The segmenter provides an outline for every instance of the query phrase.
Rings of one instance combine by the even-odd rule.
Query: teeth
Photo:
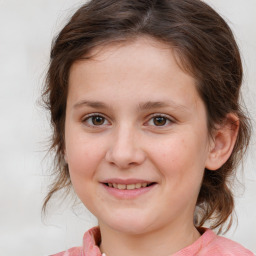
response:
[[[135,184],[130,184],[125,187],[129,190],[134,189],[135,189],[136,184],[135,186]]]
[[[147,185],[147,183],[142,183],[142,187],[146,187]]]
[[[134,186],[137,188],[141,188],[142,184],[140,183],[138,183]]]
[[[109,187],[118,188],[116,189],[125,190],[131,190],[136,189],[143,188],[147,187],[150,183],[144,183],[128,184],[129,185],[124,184],[108,183],[107,183]]]
[[[126,185],[124,184],[117,184],[117,188],[119,189],[123,189],[121,190],[126,189]]]

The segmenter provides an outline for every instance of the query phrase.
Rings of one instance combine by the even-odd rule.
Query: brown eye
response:
[[[110,124],[107,119],[103,116],[95,114],[92,114],[84,118],[83,122],[86,126],[90,127],[95,128],[105,127],[106,125],[110,125]]]
[[[163,114],[155,114],[143,125],[154,127],[159,127],[159,129],[162,128],[166,128],[173,124],[174,123],[173,119],[169,115]]]
[[[105,118],[100,116],[94,116],[92,117],[91,118],[92,124],[97,126],[98,125],[103,125],[105,121]]]
[[[164,126],[166,124],[167,120],[165,117],[159,116],[158,117],[154,117],[153,120],[154,125],[157,126]]]

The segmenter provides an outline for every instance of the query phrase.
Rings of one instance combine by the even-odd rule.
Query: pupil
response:
[[[94,125],[102,125],[104,122],[104,118],[99,116],[96,116],[92,118],[92,121]]]
[[[154,124],[157,126],[161,126],[166,124],[166,118],[164,117],[155,117],[154,120]]]

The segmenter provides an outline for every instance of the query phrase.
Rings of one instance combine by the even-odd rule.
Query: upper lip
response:
[[[152,181],[141,179],[124,179],[115,178],[111,179],[107,179],[102,181],[101,183],[105,183],[120,184],[124,184],[126,185],[140,183],[154,183],[154,181]]]

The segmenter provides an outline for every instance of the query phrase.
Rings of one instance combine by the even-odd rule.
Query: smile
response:
[[[148,194],[152,189],[152,192],[156,186],[157,188],[157,183],[155,182],[143,180],[133,179],[126,180],[118,179],[110,179],[102,182],[101,183],[106,191],[112,196],[120,200],[121,198],[121,200],[126,199],[124,200],[130,199],[128,200],[134,199],[143,195],[144,194]]]
[[[147,183],[143,182],[145,183],[138,183],[130,184],[126,184],[110,183],[105,183],[105,185],[109,186],[107,187],[111,187],[121,190],[131,190],[143,188],[153,185],[155,183]]]

